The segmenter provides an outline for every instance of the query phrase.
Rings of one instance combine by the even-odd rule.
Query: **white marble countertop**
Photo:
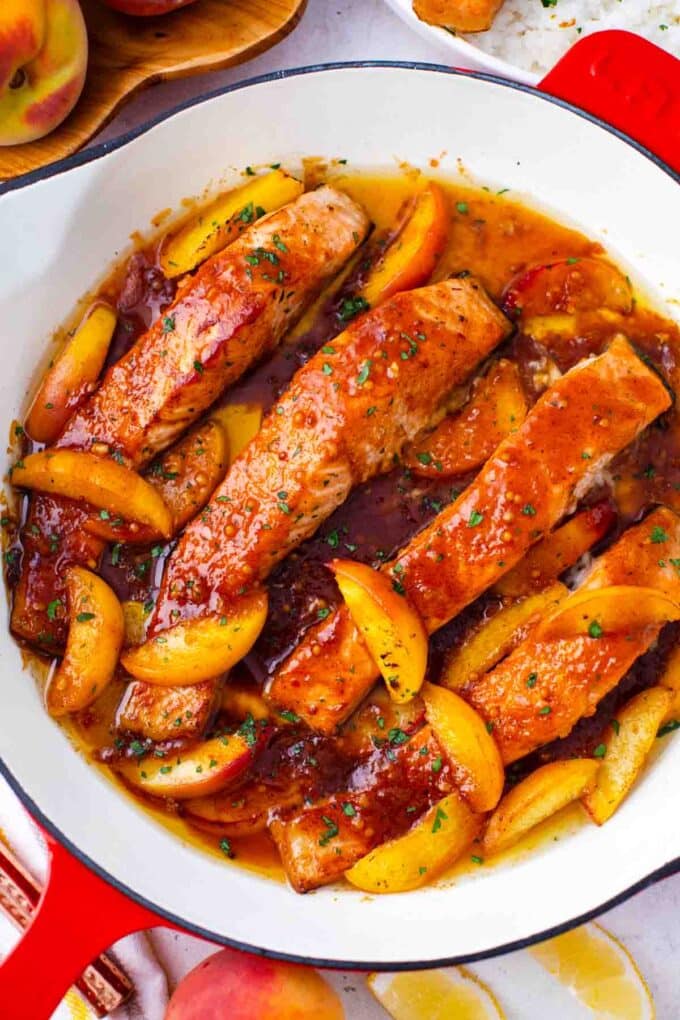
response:
[[[286,39],[266,53],[238,67],[155,86],[140,94],[109,124],[95,141],[112,138],[186,99],[235,82],[274,70],[329,61],[348,61],[360,59],[399,59],[446,62],[446,52],[416,36],[393,14],[382,0],[308,0],[308,7],[299,25]],[[680,1015],[680,967],[680,879],[679,875],[652,886],[601,918],[602,923],[619,937],[634,955],[654,994],[658,1020],[676,1020]],[[158,934],[157,946],[175,979],[209,950],[203,943],[169,934]],[[530,987],[526,987],[526,1006],[511,1015],[521,1020],[546,1019],[546,1014]],[[351,1020],[370,1015],[364,994],[359,991]],[[350,983],[360,986],[360,979],[355,975]]]

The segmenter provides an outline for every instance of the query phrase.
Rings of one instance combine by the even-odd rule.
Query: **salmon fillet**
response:
[[[425,725],[409,739],[402,731],[396,731],[405,742],[392,748],[376,750],[371,761],[358,765],[347,789],[318,801],[310,806],[280,815],[271,821],[269,829],[279,851],[286,874],[296,892],[305,892],[333,881],[370,851],[387,840],[403,834],[431,806],[452,791],[455,785],[453,771],[431,726]],[[435,761],[439,767],[432,769]]]
[[[491,727],[505,763],[512,762],[554,739],[566,736],[581,717],[593,714],[599,701],[616,685],[637,658],[647,650],[660,632],[660,625],[650,625],[638,631],[542,641],[531,634],[505,659],[487,674],[473,680],[457,692],[477,709]],[[630,585],[656,588],[676,601],[680,601],[680,573],[674,564],[680,563],[680,518],[669,509],[662,508],[653,512],[641,523],[627,530],[617,542],[599,558],[579,591],[594,590],[612,585]],[[568,598],[559,608],[564,610],[569,604]],[[526,685],[531,675],[534,684]]]
[[[213,403],[220,393],[274,347],[325,285],[346,263],[366,236],[369,225],[365,212],[352,199],[331,187],[320,187],[258,221],[229,246],[205,262],[193,277],[189,278],[163,315],[105,375],[99,387],[71,418],[56,445],[81,448],[102,444],[137,469],[166,447]],[[63,598],[63,573],[72,562],[95,566],[104,544],[81,534],[87,510],[52,497],[36,496],[23,535],[24,559],[12,613],[12,631],[30,641],[59,645],[65,638],[65,618],[49,618],[45,609],[52,599]]]
[[[604,465],[670,404],[670,396],[658,376],[643,363],[625,339],[617,337],[603,355],[580,362],[543,394],[518,430],[503,441],[467,490],[384,567],[418,610],[431,634],[445,624],[520,560],[533,543],[549,531],[576,502]],[[269,689],[270,700],[295,712],[316,729],[329,733],[353,711],[378,674],[374,664],[346,608],[342,607],[311,629],[274,676]]]
[[[152,635],[185,617],[206,610],[217,611],[252,583],[265,578],[290,551],[315,532],[321,523],[345,500],[353,487],[391,468],[405,445],[442,410],[445,398],[510,331],[512,327],[473,279],[454,279],[400,294],[361,318],[301,367],[257,434],[236,460],[204,511],[187,528],[167,566],[151,628]]]

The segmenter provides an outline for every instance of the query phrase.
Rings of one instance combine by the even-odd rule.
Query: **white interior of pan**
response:
[[[0,312],[2,356],[0,399],[5,429],[22,407],[32,375],[53,330],[139,228],[163,207],[175,207],[232,168],[283,161],[300,154],[343,157],[356,166],[392,166],[397,159],[427,167],[429,158],[445,152],[441,168],[456,174],[461,164],[480,183],[509,188],[577,223],[616,252],[677,314],[680,283],[675,235],[667,226],[680,220],[680,189],[662,169],[616,137],[566,109],[510,87],[439,72],[382,67],[321,71],[262,83],[218,97],[180,113],[110,155],[0,198]],[[7,768],[48,819],[107,874],[157,907],[209,932],[267,950],[334,962],[414,963],[483,952],[550,929],[598,907],[680,854],[680,814],[674,809],[680,758],[680,738],[666,738],[662,752],[618,814],[601,830],[591,825],[506,867],[484,868],[448,887],[370,900],[349,888],[334,887],[300,898],[286,887],[209,857],[171,835],[88,766],[45,713],[3,619],[0,652],[3,688],[0,746]]]

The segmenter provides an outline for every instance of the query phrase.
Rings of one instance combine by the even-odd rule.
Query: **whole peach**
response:
[[[164,1020],[281,1020],[343,1020],[344,1012],[335,992],[313,968],[267,959],[229,949],[225,949],[203,961],[180,982],[171,1000]]]
[[[86,28],[78,0],[3,0],[0,4],[0,145],[20,144],[42,137],[62,122],[75,106],[85,82],[88,48]]]

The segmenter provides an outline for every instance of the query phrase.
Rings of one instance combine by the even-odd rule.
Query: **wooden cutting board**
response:
[[[80,148],[107,123],[123,103],[142,87],[160,81],[233,65],[253,57],[279,41],[293,29],[302,15],[307,0],[202,0],[164,16],[139,18],[116,13],[98,0],[80,0],[87,24],[90,48],[86,84],[76,108],[63,123],[45,138],[23,145],[0,147],[0,180],[12,178],[69,155]]]

